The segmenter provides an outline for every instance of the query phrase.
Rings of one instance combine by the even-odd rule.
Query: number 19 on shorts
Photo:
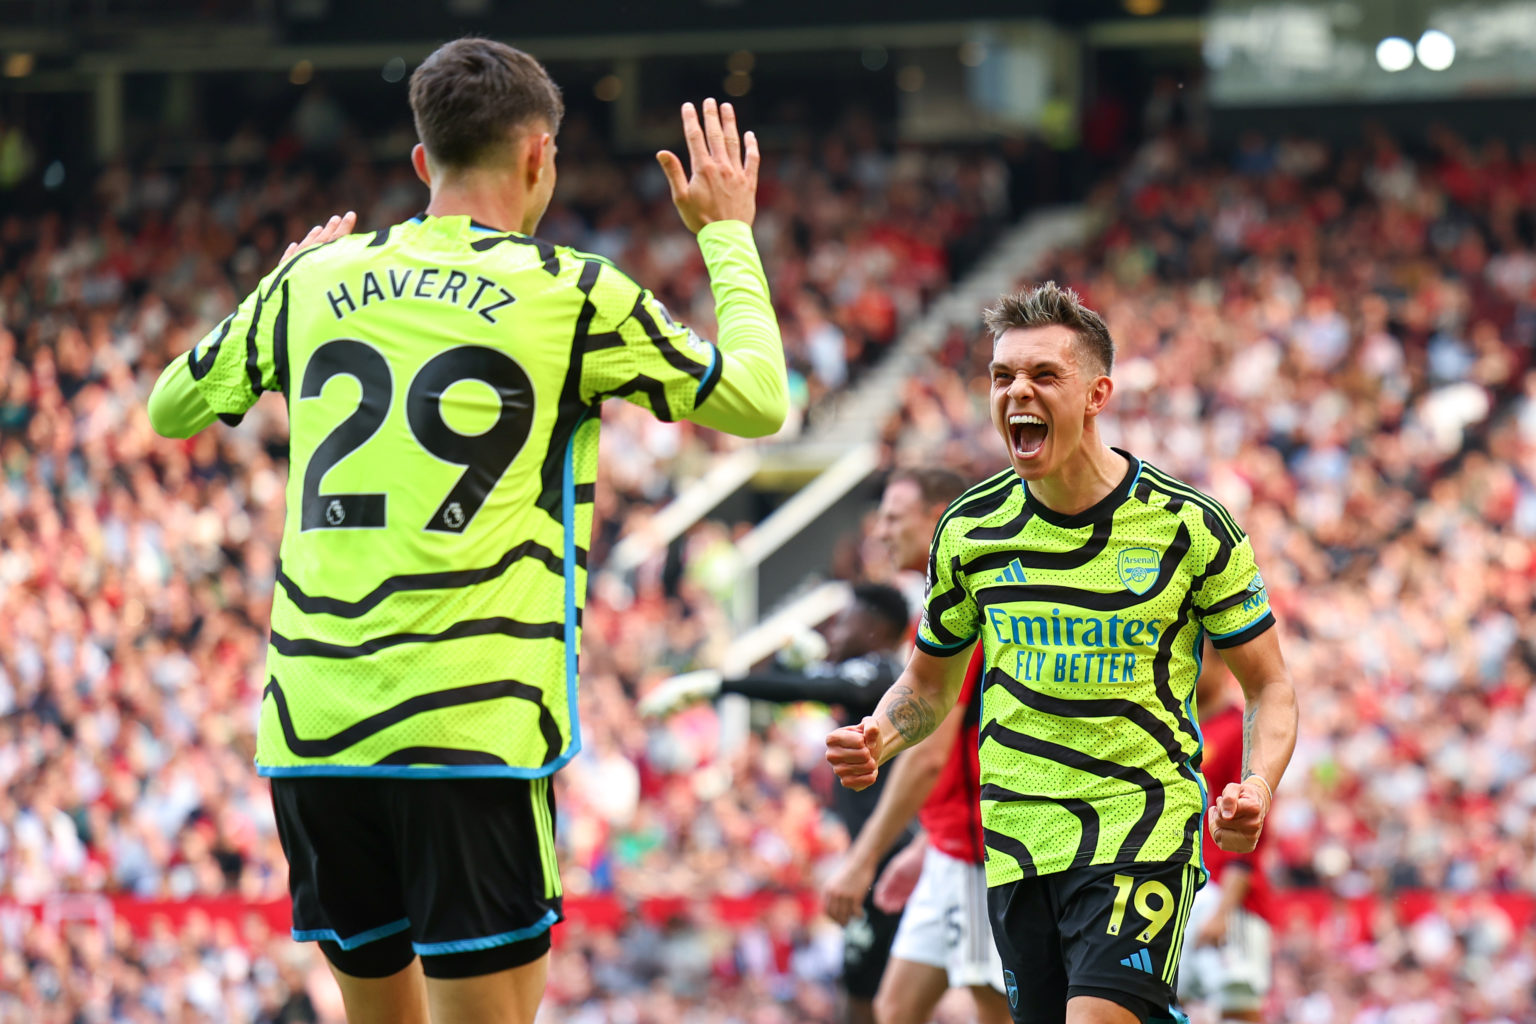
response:
[[[1150,943],[1173,920],[1178,904],[1166,883],[1156,879],[1142,880],[1138,886],[1136,878],[1122,874],[1116,874],[1113,879],[1116,892],[1107,931],[1110,936],[1120,936],[1129,904],[1147,925],[1135,935],[1135,942]]]

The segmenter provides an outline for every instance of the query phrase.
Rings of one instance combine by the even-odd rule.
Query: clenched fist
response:
[[[869,717],[858,724],[837,729],[828,735],[826,759],[845,788],[857,791],[867,788],[875,782],[878,775],[880,748],[880,733],[875,718]]]
[[[1228,783],[1210,809],[1208,818],[1212,837],[1219,848],[1232,853],[1247,853],[1255,849],[1271,799],[1267,786],[1254,775],[1240,783]]]

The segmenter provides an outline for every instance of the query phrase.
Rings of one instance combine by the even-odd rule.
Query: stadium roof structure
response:
[[[291,65],[296,53],[331,68],[368,67],[392,55],[420,58],[444,39],[471,32],[509,40],[546,60],[669,55],[747,47],[763,50],[866,45],[930,45],[960,38],[979,23],[1046,22],[1069,27],[1117,21],[1148,27],[1158,22],[1194,22],[1209,10],[1210,0],[958,0],[940,5],[923,0],[887,0],[881,4],[829,3],[822,0],[695,0],[664,4],[617,0],[590,0],[582,5],[514,3],[507,0],[443,0],[414,4],[380,4],[371,0],[0,0],[0,52],[36,54],[39,72],[252,70]]]

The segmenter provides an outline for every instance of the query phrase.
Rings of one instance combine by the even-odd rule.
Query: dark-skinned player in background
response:
[[[773,663],[745,675],[727,679],[715,670],[697,670],[665,680],[643,697],[637,706],[643,715],[666,715],[693,702],[731,693],[774,704],[813,701],[831,706],[839,722],[860,722],[871,713],[902,669],[896,653],[905,648],[908,639],[909,605],[899,589],[881,584],[863,584],[853,587],[849,601],[827,628],[827,657],[802,668]],[[876,1019],[874,998],[881,987],[902,911],[884,912],[876,907],[865,888],[857,911],[845,919],[841,984],[847,996],[848,1024],[870,1024]],[[878,782],[867,790],[855,791],[839,786],[833,794],[832,810],[850,836],[858,835],[889,784]],[[911,835],[910,824],[891,846],[897,850]]]

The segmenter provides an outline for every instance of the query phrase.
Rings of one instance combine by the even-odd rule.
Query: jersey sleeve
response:
[[[1266,587],[1256,564],[1250,538],[1219,529],[1209,534],[1214,553],[1207,567],[1207,576],[1196,597],[1195,613],[1214,645],[1219,649],[1238,646],[1256,637],[1275,624]]]
[[[589,307],[582,315],[589,318],[581,376],[582,399],[593,404],[618,396],[648,409],[659,419],[670,422],[687,417],[705,400],[720,379],[721,363],[716,346],[687,327],[675,322],[663,304],[652,294],[606,261],[587,256],[581,272]]]
[[[917,632],[916,647],[929,655],[947,657],[959,653],[973,643],[979,631],[980,615],[978,607],[958,568],[959,558],[954,551],[956,532],[948,523],[942,523],[931,547],[924,613]]]
[[[895,676],[882,665],[860,658],[840,663],[832,674],[821,676],[810,676],[803,672],[769,670],[722,682],[721,693],[732,693],[771,703],[789,703],[801,701],[812,701],[842,706],[851,714],[861,717],[873,714]]]
[[[279,366],[287,360],[280,350],[285,347],[288,300],[287,272],[304,254],[300,254],[269,274],[235,311],[195,344],[186,357],[194,385],[212,411],[227,422],[237,422],[265,390],[280,389]]]

